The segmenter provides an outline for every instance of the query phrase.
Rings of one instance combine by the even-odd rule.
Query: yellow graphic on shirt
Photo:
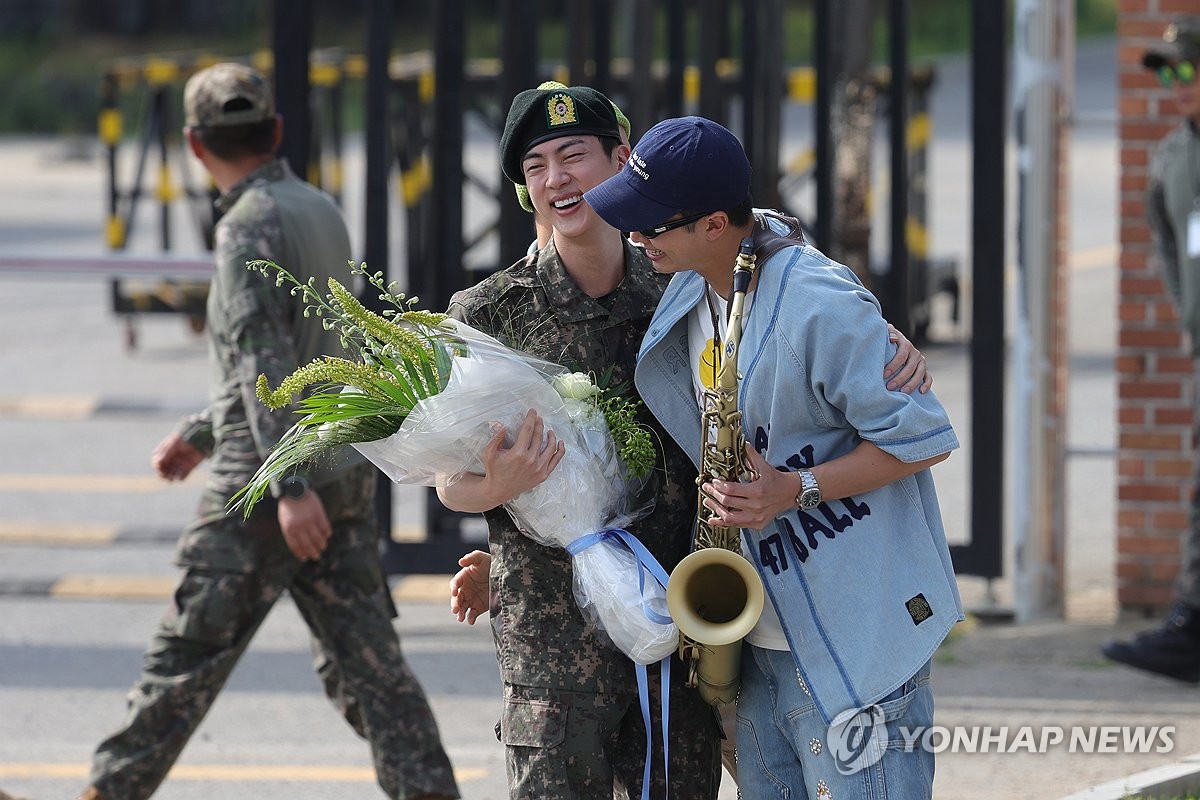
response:
[[[714,338],[708,338],[699,357],[699,367],[698,372],[702,384],[706,389],[711,390],[715,388],[718,368],[718,356],[721,346],[719,341]]]

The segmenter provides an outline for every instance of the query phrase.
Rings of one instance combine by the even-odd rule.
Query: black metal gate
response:
[[[499,68],[489,72],[467,62],[465,0],[442,0],[434,5],[433,61],[388,75],[394,0],[370,0],[367,45],[367,262],[388,270],[388,174],[397,166],[405,199],[406,269],[409,292],[420,296],[426,308],[444,307],[453,291],[516,259],[534,235],[532,225],[502,178],[473,176],[464,171],[464,113],[490,120],[497,133],[509,97],[549,77],[596,86],[631,112],[635,136],[657,118],[695,112],[742,130],[742,138],[755,169],[754,195],[760,204],[783,207],[779,191],[780,109],[785,72],[782,62],[783,0],[659,0],[628,3],[627,37],[632,52],[624,64],[610,57],[617,4],[610,0],[581,0],[558,8],[570,46],[560,66],[538,62],[539,27],[549,12],[533,0],[501,0],[498,7],[503,43]],[[973,214],[972,224],[973,332],[971,343],[971,542],[951,549],[957,572],[993,578],[1001,575],[1004,359],[1003,319],[1005,39],[1005,4],[977,1],[972,25]],[[911,114],[909,81],[893,81],[889,106],[891,145],[890,269],[879,291],[888,317],[911,336],[910,311],[928,289],[911,275],[911,244],[905,234],[914,202],[909,185],[910,172],[921,163],[906,150],[906,130]],[[310,132],[308,71],[300,66],[311,38],[312,0],[275,0],[277,66],[276,89],[291,132]],[[833,0],[814,0],[815,139],[815,213],[812,226],[819,243],[830,235],[833,212],[830,121],[832,83],[829,34]],[[459,554],[478,544],[463,537],[463,517],[443,508],[431,490],[427,506],[427,539],[421,544],[389,543],[385,558],[389,572],[451,571]],[[888,0],[892,75],[910,75],[906,51],[908,0]],[[496,204],[494,217],[464,237],[463,186],[491,188]],[[463,265],[470,251],[491,237],[500,255],[467,271]],[[307,164],[310,142],[285,139],[285,150],[294,161]],[[697,31],[694,66],[689,66],[684,30]],[[653,31],[662,19],[663,59],[655,59]],[[390,491],[384,491],[379,513],[391,529]],[[735,47],[727,22],[736,12],[741,36]]]

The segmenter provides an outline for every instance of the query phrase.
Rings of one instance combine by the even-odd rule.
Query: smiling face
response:
[[[715,216],[715,212],[687,225],[670,229],[651,238],[636,230],[630,234],[631,241],[642,246],[654,269],[659,272],[667,274],[697,269],[697,265],[703,261],[702,251],[707,245],[708,240],[705,234],[707,230],[706,220],[710,216]],[[663,221],[668,223],[685,216],[689,218],[694,215],[675,214],[670,220]]]
[[[716,211],[702,214],[679,213],[664,221],[664,224],[679,221],[681,225],[649,237],[643,232],[635,231],[630,234],[631,241],[643,247],[656,272],[672,274],[688,271],[697,272],[722,297],[728,298],[735,259],[741,239],[751,231],[750,222],[736,227],[727,211]]]
[[[599,226],[608,227],[592,210],[583,199],[583,193],[620,171],[628,152],[627,145],[618,145],[609,155],[598,137],[591,135],[561,137],[543,142],[531,148],[522,159],[522,167],[531,202],[537,215],[564,236],[578,236]]]

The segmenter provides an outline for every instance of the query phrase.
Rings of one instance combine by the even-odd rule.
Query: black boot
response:
[[[1200,611],[1182,603],[1176,603],[1169,612],[1165,621],[1159,628],[1139,635],[1130,642],[1108,641],[1102,648],[1103,654],[1112,660],[1132,667],[1172,678],[1191,684],[1200,684]]]

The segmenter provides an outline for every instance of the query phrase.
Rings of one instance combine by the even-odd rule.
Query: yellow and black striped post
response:
[[[126,228],[120,214],[120,197],[117,178],[117,152],[123,133],[123,119],[118,104],[118,76],[112,72],[108,72],[101,78],[100,99],[101,108],[97,124],[98,136],[107,151],[108,179],[108,211],[105,229],[107,247],[114,250],[123,248],[126,240]]]

